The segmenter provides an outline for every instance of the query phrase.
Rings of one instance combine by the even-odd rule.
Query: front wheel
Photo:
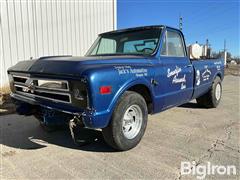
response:
[[[216,108],[218,105],[221,99],[222,93],[222,85],[220,77],[217,76],[214,81],[211,88],[207,93],[196,99],[198,104],[205,107],[210,108]]]
[[[120,99],[113,113],[112,118],[110,123],[107,127],[103,129],[103,135],[105,140],[109,145],[115,149],[120,150],[128,150],[136,146],[140,141],[144,134],[147,124],[148,112],[146,103],[143,97],[139,94],[131,91],[126,91]]]

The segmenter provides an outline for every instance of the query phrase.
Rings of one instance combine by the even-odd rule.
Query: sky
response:
[[[240,0],[212,0],[214,1],[206,0],[184,0],[182,1],[172,0],[117,0],[117,29],[148,25],[156,25],[160,24],[178,28],[179,26],[179,16],[181,15],[183,19],[183,31],[187,45],[197,42],[201,44],[205,44],[207,38],[208,39],[213,51],[218,52],[224,48],[224,39],[226,39],[226,45],[227,51],[231,53],[234,56],[240,56],[240,9]]]

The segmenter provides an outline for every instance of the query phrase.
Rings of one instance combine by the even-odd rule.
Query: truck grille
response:
[[[15,92],[22,95],[32,98],[40,98],[54,101],[59,102],[67,103],[71,103],[71,95],[69,89],[69,85],[67,81],[62,80],[48,79],[44,79],[32,78],[28,76],[26,76],[12,75],[13,84]]]

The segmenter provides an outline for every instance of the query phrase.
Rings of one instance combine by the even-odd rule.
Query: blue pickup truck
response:
[[[148,115],[158,113],[165,110],[188,102],[196,98],[198,105],[209,108],[213,108],[217,107],[221,99],[222,87],[222,81],[224,77],[224,63],[222,59],[208,59],[204,58],[196,60],[189,59],[184,39],[182,32],[177,29],[165,26],[159,25],[132,28],[108,32],[100,34],[94,43],[84,57],[62,56],[52,56],[42,57],[38,59],[22,61],[11,67],[8,71],[10,81],[11,95],[17,105],[17,113],[24,115],[33,115],[46,127],[52,127],[59,124],[68,123],[71,130],[76,126],[94,129],[101,129],[105,140],[109,145],[118,150],[127,150],[136,146],[140,141],[144,134],[147,125]]]

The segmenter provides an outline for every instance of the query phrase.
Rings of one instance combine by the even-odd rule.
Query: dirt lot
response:
[[[225,69],[225,75],[229,75],[240,76],[240,64],[236,65],[234,65],[228,64],[226,68]]]
[[[240,78],[236,76],[226,76],[224,81],[222,102],[217,109],[202,109],[197,106],[194,101],[184,105],[156,115],[150,116],[146,133],[140,144],[135,148],[126,152],[115,152],[105,144],[102,138],[101,133],[89,131],[82,133],[82,138],[94,137],[94,139],[90,144],[80,147],[76,147],[72,142],[68,130],[49,133],[44,132],[39,126],[37,120],[32,117],[26,117],[15,115],[10,115],[0,116],[0,132],[1,160],[0,179],[7,179],[11,178],[20,179],[31,179],[36,178],[40,179],[71,178],[93,178],[97,179],[114,178],[121,179],[125,178],[132,179],[142,178],[155,179],[196,179],[197,176],[181,175],[179,170],[181,161],[196,161],[200,165],[205,165],[208,161],[212,164],[217,165],[236,165],[238,175],[232,176],[207,176],[207,179],[239,179],[239,161],[240,157],[239,132],[240,127],[239,100],[240,95],[239,86],[239,82]]]

